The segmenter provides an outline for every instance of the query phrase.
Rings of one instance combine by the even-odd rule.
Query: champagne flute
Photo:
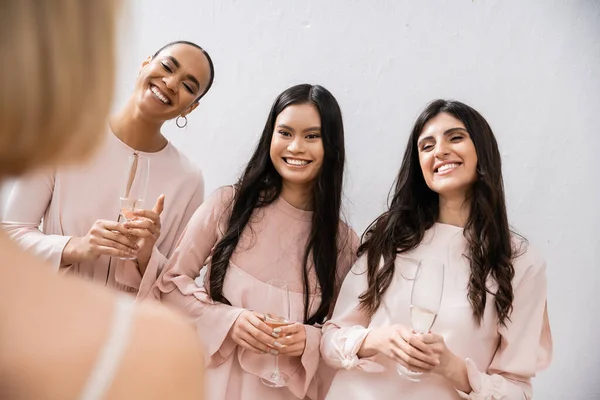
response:
[[[424,334],[429,332],[435,321],[439,311],[443,291],[444,281],[444,264],[438,260],[430,259],[419,260],[417,271],[413,283],[410,308],[411,312],[411,323],[413,332],[419,334]],[[412,381],[419,382],[426,379],[427,375],[423,373],[412,371],[398,363],[397,369],[398,373],[403,377]]]
[[[123,183],[120,194],[120,216],[127,221],[135,219],[133,212],[139,210],[143,209],[143,205],[145,200],[149,179],[149,158],[141,156],[137,153],[133,153],[129,158],[124,174]],[[133,259],[134,257],[129,258],[120,258],[123,259]]]
[[[273,329],[290,324],[290,296],[288,286],[286,281],[279,279],[275,279],[267,282],[266,299],[266,311],[264,314],[264,320],[267,325]],[[264,374],[261,378],[261,382],[265,385],[271,387],[283,387],[287,385],[291,376],[279,370],[278,355],[274,355],[274,363],[273,370]]]

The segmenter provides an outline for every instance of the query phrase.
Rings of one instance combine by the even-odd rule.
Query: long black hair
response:
[[[439,196],[427,186],[420,166],[417,145],[417,141],[426,123],[441,113],[448,113],[463,123],[473,142],[477,156],[477,178],[470,191],[469,198],[471,209],[464,231],[468,244],[467,256],[470,262],[471,272],[468,287],[468,296],[476,321],[481,322],[486,304],[486,281],[489,275],[495,280],[498,286],[495,296],[495,306],[500,324],[505,324],[512,310],[513,293],[512,282],[514,275],[513,259],[517,256],[517,249],[511,246],[511,233],[507,217],[500,154],[496,140],[488,123],[476,110],[458,101],[435,100],[426,107],[415,123],[406,148],[389,209],[375,220],[365,232],[364,242],[359,249],[359,254],[367,253],[368,273],[368,289],[360,295],[361,306],[371,315],[378,309],[383,295],[391,283],[394,273],[394,262],[397,254],[412,250],[420,244],[426,231],[431,228],[438,218],[439,208]],[[384,265],[379,268],[382,256]]]
[[[165,45],[159,49],[153,54],[152,59],[159,55],[162,51],[168,48],[178,44],[182,44],[194,47],[198,49],[203,53],[207,60],[209,65],[210,74],[209,81],[206,87],[202,93],[197,97],[195,101],[198,101],[208,92],[212,85],[214,80],[214,75],[215,75],[213,62],[208,52],[198,45],[192,42],[183,40],[175,41],[169,43]]]
[[[311,229],[304,254],[303,267],[304,301],[304,322],[308,324],[322,323],[328,315],[335,297],[335,291],[338,249],[338,232],[345,158],[343,122],[340,108],[334,96],[326,89],[318,85],[301,84],[291,87],[279,95],[272,106],[261,137],[255,150],[242,175],[235,186],[235,193],[226,231],[214,250],[209,274],[208,291],[213,300],[229,304],[223,293],[223,285],[231,257],[247,224],[255,209],[271,204],[280,195],[282,188],[282,179],[276,170],[270,158],[270,147],[277,117],[287,106],[301,104],[313,104],[319,112],[321,123],[321,134],[324,151],[323,163],[314,184],[314,210]],[[321,304],[314,314],[309,315],[311,289],[308,280],[311,256],[321,293]]]

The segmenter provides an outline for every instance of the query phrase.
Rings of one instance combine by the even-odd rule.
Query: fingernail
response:
[[[273,355],[278,355],[278,351],[273,349],[274,350],[270,350],[270,354]]]
[[[278,333],[272,332],[271,335],[275,338],[279,338],[279,334]]]
[[[273,345],[279,348],[283,347],[284,346],[280,343],[276,341],[275,340],[273,344],[275,344]]]
[[[275,328],[274,327],[273,332],[278,333],[279,333],[281,332],[281,328]]]

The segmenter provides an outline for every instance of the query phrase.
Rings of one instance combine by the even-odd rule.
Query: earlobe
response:
[[[187,110],[182,113],[181,116],[184,117],[186,116],[198,107],[199,103],[199,101],[197,101],[190,105]]]

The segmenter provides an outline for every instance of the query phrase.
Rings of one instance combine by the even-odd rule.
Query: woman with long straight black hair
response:
[[[340,108],[331,93],[321,86],[304,84],[289,88],[279,95],[273,105],[257,147],[236,185],[218,189],[194,214],[174,254],[151,291],[151,296],[181,309],[192,318],[207,346],[209,399],[220,400],[261,399],[322,398],[327,387],[327,373],[317,373],[320,363],[320,326],[331,313],[340,284],[353,262],[358,240],[356,235],[340,218],[345,153],[343,124]],[[289,324],[279,327],[267,326],[265,317],[276,304],[267,296],[274,291],[279,294],[290,293]],[[279,382],[260,381],[273,370],[273,355],[278,355]],[[285,287],[272,288],[274,280],[285,283]],[[148,295],[142,289],[140,297]]]
[[[360,398],[364,400],[373,399],[449,400],[454,399],[530,399],[532,395],[531,378],[550,362],[552,345],[546,309],[546,263],[523,238],[510,231],[505,203],[500,154],[494,134],[485,119],[475,109],[456,101],[436,100],[425,109],[416,121],[405,152],[390,206],[368,229],[359,251],[361,256],[344,283],[332,318],[323,329],[322,350],[325,361],[336,368],[344,368],[334,379],[328,399]],[[420,309],[411,294],[413,283],[432,273],[436,265],[444,265],[435,282],[443,282],[441,299],[437,297],[438,310]],[[419,300],[433,294],[434,284],[422,293]],[[400,377],[397,370],[405,377],[421,382],[414,383]],[[423,330],[425,334],[416,334],[412,329]]]

